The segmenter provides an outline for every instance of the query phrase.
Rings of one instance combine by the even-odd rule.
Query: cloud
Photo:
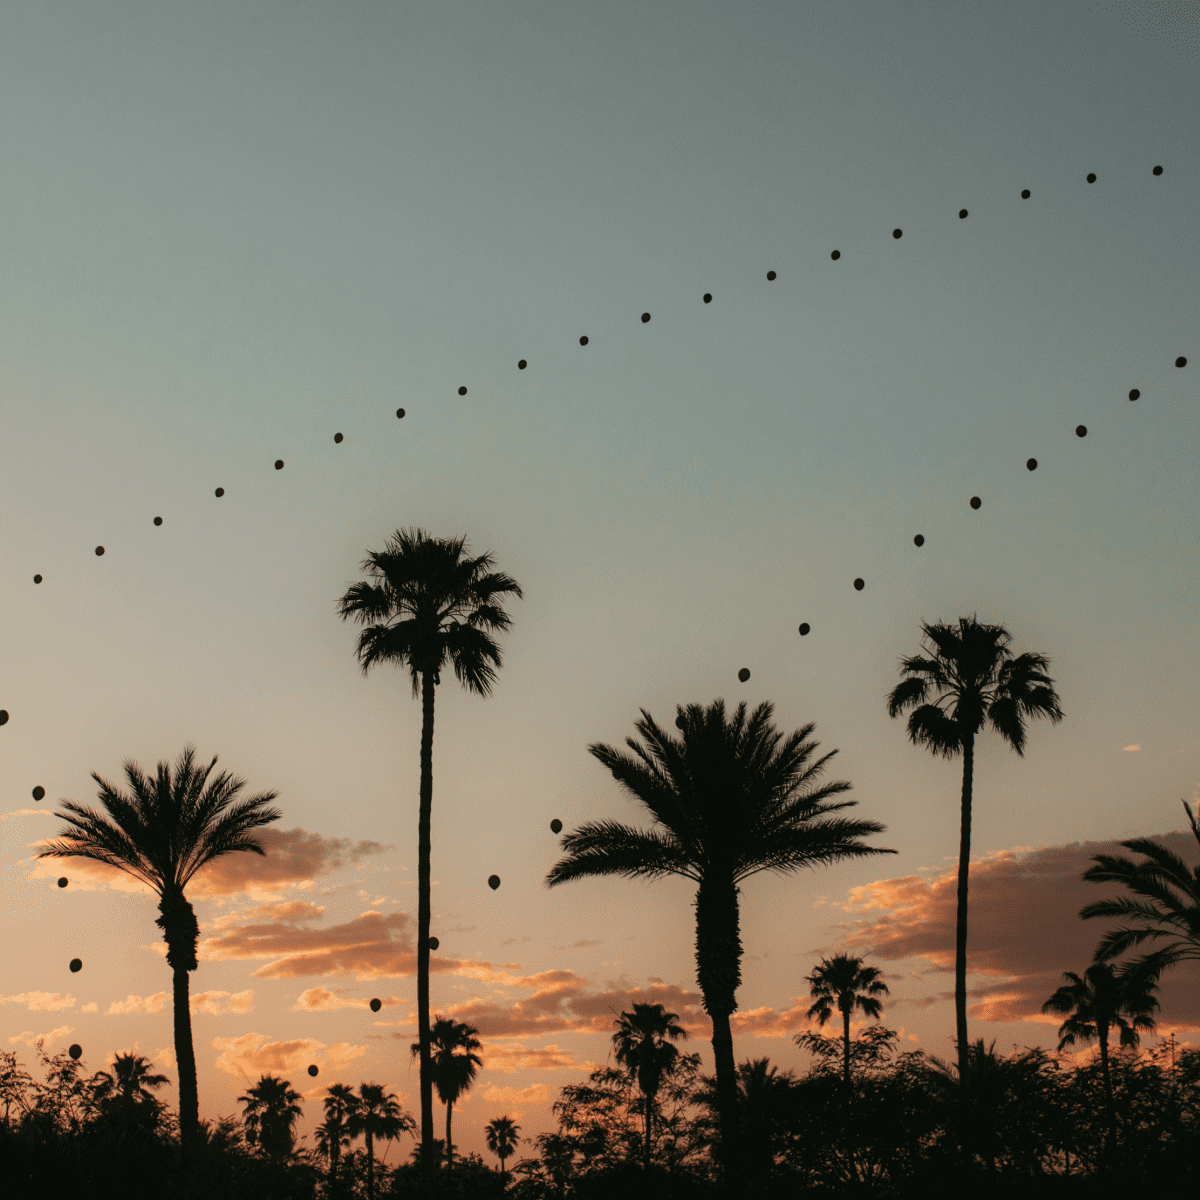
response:
[[[528,1109],[535,1107],[545,1109],[553,1102],[557,1090],[552,1084],[534,1084],[518,1089],[508,1086],[502,1087],[487,1085],[479,1089],[475,1094],[476,1099],[485,1102],[493,1108],[500,1108],[515,1121],[519,1121]]]
[[[31,1030],[22,1031],[9,1037],[8,1041],[10,1045],[20,1042],[32,1048],[36,1046],[38,1040],[42,1041],[47,1049],[60,1039],[64,1039],[74,1031],[75,1027],[68,1025],[62,1025],[52,1030],[41,1033],[36,1033]]]
[[[226,1013],[246,1014],[253,1010],[254,991],[249,989],[235,994],[224,991],[207,991],[190,996],[190,1008],[193,1013],[200,1012],[212,1015],[218,1015]]]
[[[152,1061],[156,1067],[162,1072],[173,1072],[176,1068],[174,1053],[173,1048],[169,1047],[155,1049],[152,1056]]]
[[[81,1008],[81,1013],[94,1013],[99,1011],[98,1004],[95,1002],[90,1002]]]
[[[220,1053],[213,1065],[229,1074],[242,1077],[305,1070],[310,1063],[337,1070],[366,1053],[366,1046],[353,1046],[345,1042],[329,1046],[317,1039],[308,1038],[285,1041],[271,1041],[269,1035],[251,1032],[238,1037],[214,1038],[211,1044]]]
[[[555,1044],[546,1045],[539,1049],[518,1044],[512,1045],[489,1043],[484,1046],[482,1053],[484,1070],[510,1074],[525,1070],[538,1070],[547,1071],[582,1068],[591,1071],[597,1069],[598,1064],[587,1062],[579,1062],[568,1052],[562,1050]]]
[[[152,1014],[157,1013],[163,1009],[171,998],[168,992],[162,991],[144,999],[137,995],[129,995],[125,1001],[118,1002],[114,1001],[107,1011],[107,1015],[123,1015],[133,1013],[141,1013]]]
[[[10,1003],[25,1006],[28,1011],[56,1011],[71,1008],[76,1004],[76,998],[72,996],[64,996],[58,993],[52,993],[40,991],[34,991],[7,996],[0,995],[0,1004]]]
[[[1139,856],[1112,841],[1075,843],[1032,850],[1001,850],[970,865],[968,971],[992,978],[970,992],[980,1000],[968,1010],[973,1019],[992,1022],[1043,1021],[1040,1006],[1063,981],[1063,971],[1083,973],[1109,923],[1099,919],[1081,921],[1077,913],[1087,903],[1125,893],[1121,885],[1087,883],[1080,878],[1097,854],[1116,854],[1137,860]],[[882,880],[852,890],[847,901],[838,905],[856,918],[843,928],[842,948],[886,960],[920,957],[942,972],[954,968],[957,868],[928,878],[914,875]],[[1200,1029],[1200,964],[1184,963],[1163,974],[1159,992],[1161,1029]],[[1187,860],[1196,853],[1191,833],[1176,832],[1154,838]],[[939,998],[892,1001],[921,1005]]]
[[[1122,750],[1126,752],[1136,752],[1141,750],[1140,744],[1133,744],[1122,747]]]
[[[369,1009],[369,999],[359,994],[349,995],[349,989],[314,987],[302,992],[292,1007],[292,1011],[305,1011],[312,1012],[329,1011],[345,1008],[360,1008]],[[382,1007],[394,1006],[403,1002],[398,999],[381,997]]]

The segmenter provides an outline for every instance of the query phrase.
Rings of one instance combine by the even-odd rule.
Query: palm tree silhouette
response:
[[[864,967],[862,958],[839,954],[830,959],[822,959],[821,963],[806,980],[810,985],[810,994],[817,1001],[808,1009],[808,1018],[816,1017],[821,1027],[829,1020],[835,1003],[843,1016],[844,1055],[843,1060],[843,1083],[848,1091],[850,1080],[850,1016],[855,1007],[874,1020],[881,1015],[882,1007],[879,1001],[873,997],[890,993],[887,985],[881,982],[881,972],[876,967]]]
[[[453,1167],[453,1146],[451,1138],[452,1105],[470,1088],[482,1059],[475,1052],[483,1047],[477,1038],[478,1030],[468,1024],[437,1016],[432,1026],[430,1036],[433,1078],[439,1097],[446,1106],[446,1155],[448,1168]],[[420,1053],[420,1043],[413,1043],[411,1049],[414,1058]]]
[[[679,1057],[679,1051],[670,1041],[688,1037],[686,1030],[678,1022],[678,1014],[666,1012],[663,1004],[648,1004],[634,1002],[633,1013],[623,1012],[614,1024],[618,1027],[612,1037],[618,1062],[636,1079],[643,1096],[644,1110],[643,1168],[649,1170],[655,1104],[664,1075],[669,1073]]]
[[[247,1140],[251,1146],[258,1146],[264,1155],[276,1162],[283,1162],[291,1155],[294,1144],[294,1127],[303,1110],[296,1102],[302,1099],[300,1094],[293,1090],[289,1081],[265,1074],[238,1099],[243,1105]]]
[[[168,1076],[152,1072],[152,1063],[143,1056],[126,1053],[116,1056],[113,1065],[113,1072],[99,1071],[92,1078],[93,1099],[102,1112],[111,1112],[126,1120],[135,1121],[146,1118],[156,1120],[161,1106],[153,1090],[169,1082]]]
[[[485,1127],[487,1147],[500,1158],[502,1179],[506,1187],[508,1178],[505,1163],[506,1159],[514,1153],[519,1141],[518,1135],[521,1127],[517,1125],[507,1116],[501,1116],[488,1123]]]
[[[1042,1006],[1043,1013],[1072,1014],[1059,1028],[1059,1050],[1078,1041],[1088,1043],[1098,1040],[1105,1093],[1108,1134],[1105,1148],[1109,1154],[1115,1149],[1116,1120],[1108,1052],[1108,1036],[1111,1028],[1120,1030],[1120,1046],[1138,1046],[1140,1030],[1153,1031],[1156,1021],[1149,1015],[1160,1007],[1153,993],[1158,983],[1143,969],[1128,967],[1117,971],[1108,963],[1094,963],[1086,969],[1083,978],[1072,972],[1064,972],[1066,982]]]
[[[329,1158],[329,1193],[331,1197],[336,1195],[338,1185],[337,1174],[341,1151],[349,1145],[352,1138],[349,1129],[349,1118],[356,1108],[358,1101],[351,1088],[343,1084],[333,1084],[327,1089],[328,1093],[324,1100],[325,1118],[315,1131],[318,1150]]]
[[[352,585],[339,601],[339,613],[364,625],[355,650],[365,675],[375,663],[388,662],[409,667],[414,695],[421,694],[420,801],[418,836],[418,1023],[419,1027],[422,1161],[428,1173],[434,1165],[429,1027],[429,966],[432,770],[435,686],[440,682],[440,669],[449,663],[466,690],[487,697],[502,661],[499,648],[491,633],[507,631],[512,620],[495,601],[510,593],[522,597],[520,586],[506,574],[489,571],[494,561],[488,552],[476,558],[464,557],[465,538],[435,539],[420,530],[404,530],[387,541],[384,552],[370,552],[362,567],[373,579]]]
[[[1157,980],[1163,969],[1180,961],[1200,959],[1200,864],[1190,871],[1180,856],[1151,839],[1132,839],[1119,844],[1146,857],[1140,864],[1122,856],[1098,855],[1082,877],[1087,881],[1124,883],[1141,901],[1126,897],[1090,903],[1079,912],[1084,919],[1100,916],[1131,919],[1137,924],[1112,930],[1103,937],[1095,953],[1095,962],[1108,962],[1147,940],[1175,936],[1174,940],[1134,961]],[[1200,844],[1200,822],[1184,799],[1184,806],[1195,837]]]
[[[277,795],[270,791],[245,800],[236,799],[246,783],[224,772],[209,782],[217,757],[204,769],[194,763],[195,748],[186,747],[173,770],[166,761],[159,762],[155,779],[148,778],[132,760],[123,764],[131,793],[118,791],[93,772],[92,777],[100,787],[99,798],[112,820],[107,820],[89,807],[62,800],[64,812],[58,814],[70,826],[37,857],[83,857],[119,868],[148,885],[159,897],[159,926],[168,945],[167,960],[173,970],[174,1044],[179,1077],[179,1121],[185,1171],[198,1123],[198,1095],[189,1003],[189,972],[197,969],[196,947],[200,930],[192,907],[183,890],[201,867],[224,854],[243,851],[266,855],[250,831],[280,818],[280,810],[266,807]]]
[[[395,1095],[386,1091],[383,1085],[362,1083],[360,1087],[356,1104],[348,1116],[347,1128],[351,1138],[364,1137],[367,1155],[368,1177],[368,1200],[374,1200],[374,1161],[373,1156],[374,1138],[380,1137],[390,1141],[415,1130],[415,1123],[410,1115],[403,1111]]]
[[[810,763],[818,743],[805,741],[816,725],[809,723],[786,738],[772,724],[773,705],[764,701],[747,720],[744,702],[728,720],[722,699],[705,709],[696,704],[677,708],[678,739],[660,728],[645,709],[636,725],[647,746],[627,738],[633,757],[599,743],[587,748],[626,790],[647,808],[657,828],[649,832],[613,821],[589,822],[561,839],[568,856],[554,865],[546,879],[548,887],[585,877],[613,875],[652,879],[676,874],[696,882],[696,963],[703,1003],[712,1020],[724,1177],[729,1190],[740,1180],[740,1140],[736,1076],[730,1022],[740,981],[739,882],[763,870],[783,872],[849,858],[896,851],[866,846],[856,839],[884,831],[878,822],[828,817],[856,801],[827,802],[851,786],[837,781],[816,787],[814,782],[836,750]]]
[[[959,1072],[963,1094],[970,1092],[966,1003],[966,956],[971,815],[975,739],[987,721],[1019,755],[1023,756],[1026,735],[1025,718],[1047,716],[1056,724],[1063,716],[1052,680],[1044,673],[1050,662],[1044,655],[1026,652],[1014,658],[1008,648],[1011,636],[1003,626],[980,624],[975,617],[959,619],[958,625],[922,623],[926,654],[901,659],[902,680],[891,692],[886,703],[891,718],[912,707],[907,725],[910,741],[948,759],[963,755],[956,933],[955,996]]]

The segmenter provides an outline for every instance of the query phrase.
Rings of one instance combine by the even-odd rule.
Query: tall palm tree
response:
[[[368,1200],[374,1200],[374,1161],[373,1157],[374,1139],[380,1137],[390,1141],[415,1130],[415,1123],[410,1115],[403,1111],[395,1095],[386,1091],[383,1085],[362,1083],[355,1107],[349,1114],[347,1123],[349,1135],[353,1138],[364,1136],[368,1162]]]
[[[830,959],[823,958],[821,963],[806,980],[810,985],[810,994],[817,1001],[808,1009],[808,1018],[816,1017],[822,1027],[831,1016],[834,1002],[842,1013],[844,1030],[843,1083],[848,1091],[850,1082],[850,1016],[856,1007],[870,1018],[877,1019],[882,1013],[881,1002],[873,997],[889,994],[888,986],[881,981],[881,972],[876,967],[864,967],[862,958],[839,954]]]
[[[671,1042],[688,1036],[686,1031],[678,1022],[678,1014],[666,1012],[662,1004],[634,1003],[633,1013],[623,1011],[615,1023],[613,1038],[617,1061],[636,1079],[643,1096],[644,1111],[643,1164],[645,1170],[649,1169],[654,1109],[662,1080],[679,1058],[679,1051]]]
[[[443,666],[450,664],[464,689],[487,697],[502,661],[499,646],[490,634],[509,630],[511,619],[496,602],[509,593],[522,597],[520,586],[506,574],[489,571],[494,561],[488,552],[476,558],[465,557],[465,538],[433,539],[422,530],[397,531],[383,552],[370,552],[362,567],[372,578],[352,585],[339,601],[339,613],[364,625],[355,650],[365,675],[376,663],[387,662],[409,668],[414,697],[420,692],[422,700],[418,842],[418,1018],[421,1067],[421,1137],[425,1170],[434,1165],[429,1027],[429,971],[432,769],[435,688]]]
[[[1153,995],[1157,985],[1152,976],[1136,966],[1116,970],[1108,963],[1095,963],[1086,969],[1083,978],[1072,972],[1064,972],[1065,983],[1042,1006],[1043,1013],[1072,1014],[1059,1028],[1059,1050],[1078,1041],[1088,1043],[1098,1040],[1105,1093],[1109,1152],[1115,1148],[1115,1111],[1108,1053],[1108,1037],[1111,1029],[1120,1030],[1120,1046],[1138,1046],[1139,1030],[1153,1031],[1156,1023],[1150,1014],[1159,1008],[1159,1002]]]
[[[980,624],[975,617],[959,619],[958,625],[922,623],[925,654],[901,659],[901,680],[887,699],[888,715],[894,718],[911,707],[907,725],[910,741],[948,759],[962,754],[961,818],[957,897],[955,980],[956,1026],[959,1072],[963,1094],[970,1092],[966,1003],[966,960],[969,863],[975,739],[984,727],[985,718],[1019,756],[1024,756],[1027,717],[1048,717],[1056,724],[1063,716],[1052,680],[1044,673],[1050,662],[1044,655],[1029,652],[1013,657],[1008,647],[1012,637],[1003,626]]]
[[[1174,940],[1135,960],[1156,979],[1165,968],[1183,960],[1200,960],[1200,864],[1190,870],[1180,856],[1151,839],[1132,839],[1119,844],[1146,857],[1138,864],[1123,856],[1098,855],[1082,878],[1091,882],[1123,882],[1141,901],[1126,897],[1094,902],[1081,909],[1079,916],[1085,919],[1100,916],[1132,919],[1136,924],[1112,930],[1103,937],[1095,953],[1095,962],[1108,962],[1144,941],[1173,936]],[[1194,834],[1200,844],[1200,821],[1184,799],[1183,804]]]
[[[336,1195],[338,1183],[337,1174],[341,1151],[350,1144],[349,1118],[356,1108],[358,1101],[351,1088],[343,1084],[333,1084],[327,1089],[328,1093],[324,1100],[325,1118],[317,1128],[316,1135],[318,1150],[329,1158],[329,1192],[331,1197]]]
[[[291,1154],[294,1146],[294,1125],[302,1114],[302,1109],[297,1102],[302,1099],[287,1080],[264,1074],[257,1083],[238,1099],[243,1106],[247,1140],[251,1146],[258,1146],[264,1155],[277,1162],[285,1161]]]
[[[502,1178],[506,1187],[508,1178],[505,1163],[506,1159],[514,1153],[519,1141],[520,1126],[515,1124],[509,1116],[501,1116],[488,1123],[485,1127],[487,1145],[490,1151],[500,1157]]]
[[[890,851],[865,845],[858,838],[884,831],[878,822],[828,816],[857,802],[830,803],[830,798],[851,788],[847,782],[814,783],[836,750],[810,763],[818,743],[805,741],[816,726],[812,722],[786,737],[772,725],[773,705],[764,701],[747,720],[744,702],[729,719],[719,698],[706,709],[697,704],[677,708],[678,738],[659,727],[645,709],[636,725],[647,746],[627,738],[632,757],[600,743],[587,748],[649,812],[656,828],[647,831],[613,821],[589,822],[562,838],[566,856],[547,875],[548,887],[595,875],[653,879],[676,874],[696,882],[696,964],[703,1003],[712,1020],[723,1164],[727,1190],[736,1186],[740,1177],[740,1143],[736,1074],[730,1023],[740,982],[739,883],[762,870],[782,872]]]
[[[432,1026],[430,1035],[433,1080],[441,1100],[446,1106],[446,1156],[448,1169],[453,1166],[453,1146],[451,1138],[452,1108],[462,1094],[469,1089],[483,1060],[474,1052],[483,1048],[476,1035],[480,1032],[471,1025],[437,1015]],[[420,1053],[420,1043],[413,1043],[411,1049],[414,1058]]]
[[[246,782],[223,773],[208,782],[217,757],[204,769],[196,764],[194,747],[185,748],[174,769],[161,760],[155,778],[147,777],[132,760],[123,764],[130,792],[124,793],[92,774],[100,788],[99,798],[112,820],[106,819],[90,808],[65,799],[60,815],[69,826],[38,857],[83,857],[119,868],[148,885],[159,896],[159,926],[168,945],[167,960],[173,970],[174,1044],[179,1077],[180,1136],[186,1164],[198,1123],[198,1095],[189,1003],[189,972],[197,969],[198,922],[183,889],[204,865],[225,854],[241,851],[266,854],[250,831],[280,818],[280,810],[267,807],[277,793],[261,793],[248,799],[237,799]]]

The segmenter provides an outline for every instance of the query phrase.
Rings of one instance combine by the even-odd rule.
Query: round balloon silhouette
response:
[[[467,388],[464,386],[460,386],[457,393],[461,396],[465,396],[467,393]]]
[[[810,625],[807,623],[801,623],[799,626],[799,634],[802,636],[807,636],[810,631]]]
[[[518,363],[518,369],[522,370],[526,369],[527,365],[527,360],[521,359]]]
[[[35,584],[40,584],[44,577],[40,574],[35,574],[33,580]]]
[[[859,591],[863,590],[865,584],[863,578],[856,578],[853,584],[854,588]]]
[[[82,1054],[82,1049],[80,1045],[76,1043],[71,1045],[68,1050],[70,1057],[74,1060],[78,1060]]]
[[[153,521],[155,527],[163,525],[163,520],[161,516],[156,516]]]
[[[589,340],[587,336],[581,336],[578,343],[582,346],[586,346]]]
[[[968,216],[968,212],[965,208],[960,210],[958,215],[960,219],[964,219]]]
[[[678,729],[683,730],[685,726],[684,719],[682,715],[678,715],[675,719],[675,724]]]
[[[334,438],[335,444],[340,444],[343,440],[343,434],[340,432],[336,432]]]
[[[776,273],[773,269],[767,272],[766,277],[768,281],[773,281],[777,278]]]
[[[712,293],[706,293],[703,297],[703,302],[707,304],[712,302]]]
[[[100,545],[95,548],[95,552],[96,556],[102,556],[105,552],[104,546]]]
[[[553,833],[557,834],[561,832],[563,826],[560,819],[554,818],[549,825]]]
[[[225,492],[223,487],[216,488],[214,493],[217,498],[220,498],[224,496]]]
[[[69,964],[69,970],[73,973],[78,973],[82,967],[82,961],[78,958],[73,958]]]
[[[405,412],[404,408],[398,408],[396,411],[397,418],[401,419],[405,416]]]
[[[284,466],[284,460],[280,459],[276,460],[274,465],[276,470],[281,470]]]
[[[1076,436],[1081,438],[1086,436],[1087,432],[1087,427],[1081,424],[1075,427]]]
[[[1135,401],[1139,399],[1140,395],[1140,390],[1136,388],[1130,390],[1127,398],[1131,401]]]
[[[651,314],[648,312],[644,312],[641,317],[642,323],[648,323],[651,318]]]
[[[1037,469],[1037,462],[1036,458],[1029,458],[1026,463],[1027,468],[1029,471],[1033,471]]]
[[[319,1070],[317,1064],[311,1064],[307,1069],[309,1075],[313,1077],[317,1076]]]
[[[1187,361],[1186,357],[1180,356],[1175,361],[1175,366],[1178,368],[1182,368],[1187,365]]]
[[[45,789],[41,785],[37,785],[32,790],[32,794],[35,801],[40,801],[45,795]]]
[[[841,255],[839,250],[834,250],[831,254],[831,259],[835,261],[840,259]]]
[[[488,877],[488,887],[495,891],[500,885],[500,877],[494,874]]]
[[[1026,199],[1030,198],[1031,192],[1027,189],[1022,191],[1021,198]]]
[[[67,877],[60,877],[57,882],[57,886],[60,888],[64,888],[68,886],[68,881]]]
[[[1086,181],[1090,184],[1095,183],[1097,176],[1093,173],[1089,173],[1086,178]]]
[[[9,718],[9,714],[7,710],[0,709],[0,726],[6,724]]]
[[[913,540],[915,545],[919,547],[923,546],[925,538],[920,534],[915,535]]]
[[[1157,165],[1152,169],[1152,174],[1156,176],[1160,176],[1163,172],[1163,168],[1161,165]]]
[[[439,939],[435,936],[431,936],[428,940],[428,944],[431,951],[437,951],[440,945]]]
[[[895,228],[892,235],[894,239],[898,239],[902,237],[902,230],[898,228]]]
[[[977,495],[970,498],[970,505],[972,508],[978,510],[981,506],[981,500]]]
[[[381,1000],[377,998],[373,998],[370,1002],[370,1007],[373,1012],[377,1012],[380,1011],[382,1004]]]
[[[747,682],[750,677],[750,672],[748,668],[741,668],[738,672],[738,678],[740,682]]]

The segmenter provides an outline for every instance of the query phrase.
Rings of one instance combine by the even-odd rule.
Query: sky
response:
[[[549,821],[646,820],[586,747],[624,744],[643,708],[667,724],[681,703],[770,703],[784,732],[809,724],[859,816],[887,827],[869,842],[897,852],[745,883],[735,1053],[803,1071],[809,974],[825,955],[851,951],[885,972],[884,1021],[908,1048],[952,1058],[954,897],[961,769],[912,745],[884,702],[927,622],[977,615],[1047,657],[1066,718],[1032,724],[1024,757],[985,735],[976,758],[969,949],[970,1031],[998,1048],[1057,1045],[1057,1022],[1039,1011],[1065,972],[1086,968],[1105,923],[1078,920],[1078,908],[1115,890],[1079,880],[1092,858],[1131,837],[1157,836],[1192,864],[1198,851],[1179,800],[1200,798],[1200,569],[1197,90],[1200,5],[1128,3],[366,3],[138,3],[8,4],[0,18],[0,405],[0,708],[0,885],[3,901],[0,1044],[35,1069],[36,1038],[53,1054],[78,1041],[90,1071],[133,1049],[175,1079],[168,970],[153,896],[94,864],[35,858],[61,798],[96,805],[97,783],[195,749],[282,809],[257,855],[221,859],[190,886],[203,937],[191,985],[201,1116],[227,1115],[262,1072],[284,1075],[304,1096],[307,1145],[328,1083],[385,1082],[417,1113],[414,934],[420,707],[402,670],[362,671],[336,602],[398,528],[463,537],[522,586],[491,697],[439,686],[434,747],[432,1008],[478,1027],[485,1064],[454,1116],[456,1145],[486,1155],[482,1125],[506,1113],[530,1136],[552,1128],[557,1091],[609,1060],[613,1018],[639,1000],[677,1012],[711,1072],[710,1032],[695,978],[693,897],[686,880],[543,882],[562,850]],[[1164,975],[1159,1030],[1200,1045],[1200,969]]]

